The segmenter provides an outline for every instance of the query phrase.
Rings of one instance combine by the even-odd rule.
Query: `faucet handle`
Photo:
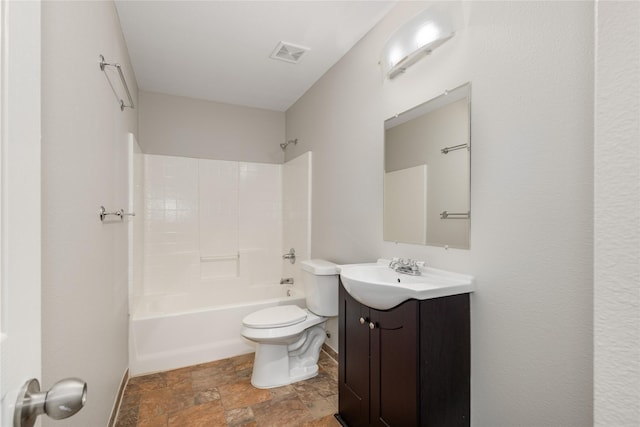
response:
[[[389,268],[393,269],[394,271],[398,271],[402,270],[407,271],[409,270],[415,272],[419,272],[420,268],[424,267],[424,261],[418,261],[408,258],[407,259],[395,257],[389,262]]]
[[[422,267],[424,267],[424,262],[422,261],[418,261],[410,259],[408,261],[408,266],[411,270],[415,272],[419,272]]]

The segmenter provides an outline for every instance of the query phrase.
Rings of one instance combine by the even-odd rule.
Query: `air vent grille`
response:
[[[292,63],[298,63],[305,53],[310,50],[309,48],[289,43],[283,42],[279,42],[270,57],[274,59],[280,60]]]

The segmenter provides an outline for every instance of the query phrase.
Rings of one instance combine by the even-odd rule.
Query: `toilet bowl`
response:
[[[250,314],[244,318],[241,332],[242,336],[256,343],[256,350],[251,383],[258,388],[271,388],[289,384],[316,376],[318,372],[318,360],[321,348],[326,336],[325,325],[327,318],[338,314],[338,286],[337,265],[323,260],[309,260],[301,263],[303,283],[306,295],[307,309],[303,309],[295,305],[288,305],[266,308]]]
[[[257,343],[251,383],[257,388],[269,388],[281,386],[313,377],[318,373],[317,361],[325,336],[324,324],[328,318],[318,316],[297,306],[292,305],[267,308],[248,315],[243,321],[242,336]]]

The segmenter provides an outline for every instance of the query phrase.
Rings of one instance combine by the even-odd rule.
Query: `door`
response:
[[[41,240],[40,129],[40,68],[41,54],[40,1],[25,2],[1,0],[0,6],[1,62],[0,66],[1,84],[0,130],[1,140],[0,165],[0,279],[1,283],[0,300],[0,353],[0,391],[2,398],[2,426],[12,426],[12,413],[18,391],[28,379],[41,377],[41,315],[40,280],[41,272],[40,253]]]

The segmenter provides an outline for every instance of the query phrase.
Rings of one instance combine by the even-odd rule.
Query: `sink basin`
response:
[[[411,299],[421,300],[435,298],[464,293],[473,292],[473,277],[465,275],[427,267],[421,267],[421,276],[413,276],[396,272],[388,267],[389,260],[379,260],[375,263],[343,265],[339,267],[341,279],[345,289],[354,299],[374,309],[385,310],[392,308],[405,301]]]

